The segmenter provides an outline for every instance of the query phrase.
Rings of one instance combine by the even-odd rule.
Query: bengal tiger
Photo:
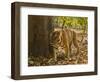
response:
[[[68,59],[71,53],[71,48],[72,44],[76,47],[77,51],[76,54],[80,53],[79,52],[79,48],[76,36],[76,32],[69,29],[54,29],[54,30],[50,35],[50,44],[53,48],[54,52],[54,60],[57,61],[57,58],[59,55],[63,55],[67,57]]]

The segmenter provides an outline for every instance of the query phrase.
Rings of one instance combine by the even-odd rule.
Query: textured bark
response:
[[[37,16],[29,15],[28,18],[28,48],[29,54],[28,52],[29,55],[40,56],[38,55],[47,56],[49,53],[49,38],[48,35],[49,37],[48,32],[49,34],[48,27],[49,23],[48,18],[47,16]]]

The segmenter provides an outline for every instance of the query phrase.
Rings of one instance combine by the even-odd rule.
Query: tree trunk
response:
[[[47,56],[49,53],[49,45],[48,30],[48,17],[46,16],[39,16],[29,15],[28,18],[28,53],[29,55],[40,56]]]

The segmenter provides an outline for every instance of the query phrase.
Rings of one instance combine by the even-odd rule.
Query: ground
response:
[[[79,64],[87,64],[88,62],[88,57],[87,44],[88,44],[87,39],[87,34],[78,34],[78,38],[79,50],[79,54],[75,54],[75,50],[76,51],[73,45],[72,47],[72,51],[69,58],[62,57],[58,57],[56,62],[55,62],[53,57],[45,57],[41,56],[37,57],[31,56],[28,57],[28,65],[31,66],[43,66],[58,65],[64,65]]]

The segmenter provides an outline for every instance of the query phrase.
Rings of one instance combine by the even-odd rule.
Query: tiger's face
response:
[[[60,55],[65,54],[64,45],[62,39],[63,41],[62,36],[62,31],[61,30],[57,30],[57,31],[52,32],[51,37],[51,46],[52,46],[54,51],[54,55],[58,55],[56,56]]]
[[[58,47],[61,40],[60,35],[61,37],[61,35],[60,31],[56,31],[52,32],[52,34],[50,36],[50,42],[51,46],[55,47],[56,49]]]

